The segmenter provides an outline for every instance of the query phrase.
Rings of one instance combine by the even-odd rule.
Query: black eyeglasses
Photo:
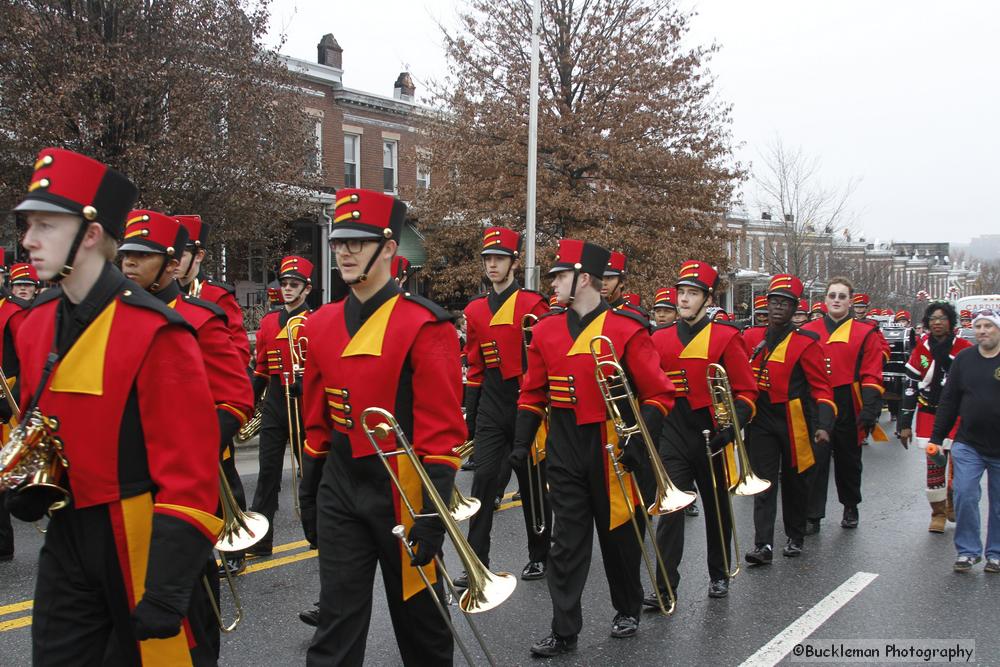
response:
[[[847,293],[839,293],[831,292],[826,295],[826,299],[835,300],[845,300],[850,298],[850,295]]]
[[[949,319],[947,316],[937,315],[928,318],[930,322],[941,321],[948,321]]]
[[[345,248],[349,254],[357,254],[362,250],[366,243],[371,243],[375,241],[367,239],[331,239],[329,243],[331,250],[336,253]]]

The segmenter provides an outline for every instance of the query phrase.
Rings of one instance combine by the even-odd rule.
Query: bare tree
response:
[[[818,254],[830,251],[831,236],[851,241],[852,237],[853,215],[849,205],[850,198],[859,183],[853,178],[842,188],[827,188],[820,182],[820,160],[809,156],[800,148],[790,148],[777,136],[761,152],[759,162],[752,165],[751,171],[754,188],[754,200],[758,209],[767,214],[774,220],[774,229],[764,244],[763,261],[765,269],[771,272],[791,272],[806,280],[822,279]]]

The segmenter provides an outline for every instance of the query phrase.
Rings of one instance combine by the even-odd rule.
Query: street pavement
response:
[[[814,640],[974,640],[978,664],[1000,664],[1000,642],[996,630],[1000,575],[984,574],[981,563],[970,575],[953,574],[953,523],[942,536],[927,533],[929,510],[924,491],[924,461],[921,451],[903,449],[893,437],[889,443],[874,443],[864,449],[864,498],[858,530],[843,530],[832,479],[828,515],[818,536],[807,538],[805,554],[796,560],[779,555],[784,541],[779,518],[774,563],[767,567],[747,568],[734,579],[728,599],[708,599],[704,517],[686,518],[687,538],[677,610],[670,618],[644,612],[638,636],[627,641],[608,637],[613,615],[597,543],[584,596],[584,624],[576,653],[548,661],[554,665],[726,665],[787,663],[796,635]],[[241,625],[223,640],[221,665],[301,665],[313,631],[297,619],[298,610],[309,607],[318,597],[317,552],[307,548],[292,509],[288,464],[276,523],[275,554],[269,559],[254,562],[237,580],[245,614]],[[527,652],[531,644],[548,633],[551,608],[544,581],[521,582],[507,603],[473,618],[498,665],[539,664]],[[16,524],[16,559],[0,565],[0,665],[30,664],[30,618],[36,556],[43,537],[32,525]],[[509,498],[513,486],[493,526],[492,568],[518,574],[526,561],[525,538],[521,512]],[[376,577],[366,662],[372,665],[400,664],[380,579]],[[741,550],[752,549],[752,499],[735,499]],[[242,448],[237,457],[249,498],[256,480],[256,449]],[[464,619],[452,606],[454,625],[479,664],[487,664]],[[463,568],[451,549],[445,559],[454,576]],[[462,489],[468,492],[473,474],[464,471],[457,478]],[[232,611],[227,591],[223,603]],[[456,649],[456,664],[464,663]]]

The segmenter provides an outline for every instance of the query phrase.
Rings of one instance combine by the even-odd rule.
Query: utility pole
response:
[[[538,102],[539,72],[539,29],[541,9],[541,0],[534,0],[533,5],[532,24],[529,105],[529,124],[527,178],[526,236],[525,281],[527,288],[537,290],[539,286],[539,270],[536,260],[536,209]]]

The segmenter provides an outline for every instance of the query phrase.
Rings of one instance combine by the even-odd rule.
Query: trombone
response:
[[[413,519],[437,516],[442,522],[463,564],[468,577],[468,587],[459,598],[458,606],[467,615],[488,611],[504,602],[514,591],[517,581],[513,575],[504,572],[496,573],[490,572],[477,557],[449,511],[447,505],[437,491],[422,464],[419,457],[394,416],[383,408],[369,407],[361,413],[360,422],[368,439],[387,472],[409,514]],[[422,514],[414,507],[391,464],[389,459],[398,456],[407,456],[420,481],[423,491],[429,499],[435,511],[429,514]],[[451,623],[435,590],[429,586],[421,567],[417,569],[438,609],[470,665],[474,664]],[[457,594],[452,580],[443,565],[440,555],[436,555],[434,560],[453,594]],[[482,638],[469,618],[469,624],[489,663],[495,664]],[[378,441],[386,439],[390,435],[394,436],[397,448],[390,451],[383,451]],[[373,427],[368,426],[368,419],[374,415],[381,421]],[[398,537],[399,530],[393,530]],[[410,546],[404,541],[405,548]]]
[[[644,511],[640,512],[645,523],[646,532],[651,535],[657,568],[667,588],[669,607],[664,601],[660,591],[653,565],[645,548],[642,533],[636,520],[634,511],[629,515],[662,615],[671,615],[676,607],[676,597],[668,578],[662,555],[657,545],[649,516],[666,514],[680,510],[694,502],[696,494],[676,487],[670,479],[663,465],[655,444],[641,416],[640,407],[619,360],[613,342],[605,336],[597,336],[590,340],[591,353],[595,362],[595,377],[620,442],[624,442],[633,435],[639,434],[646,446],[657,488],[655,501],[647,507],[638,486],[634,485]],[[614,452],[614,445],[607,443],[606,448],[624,498],[630,498],[620,463]],[[626,424],[622,411],[626,406],[635,418],[635,424],[630,426]],[[607,353],[602,353],[602,345],[607,345]]]
[[[289,318],[286,324],[286,330],[292,371],[282,373],[285,390],[286,407],[293,472],[292,485],[294,508],[297,516],[301,516],[300,503],[298,493],[298,480],[302,479],[301,457],[303,453],[303,444],[304,438],[300,428],[301,420],[299,398],[291,396],[291,385],[303,377],[308,347],[308,338],[303,335],[301,330],[305,325],[306,315],[300,314]]]
[[[267,533],[269,526],[267,518],[258,513],[249,511],[245,512],[240,509],[220,464],[220,503],[223,522],[223,527],[213,548],[220,553],[222,566],[234,603],[235,619],[228,625],[224,622],[219,604],[206,576],[201,577],[220,630],[224,633],[230,633],[238,626],[243,617],[243,607],[223,552],[245,551],[261,540]]]
[[[729,468],[725,455],[725,447],[714,454],[709,445],[711,431],[703,430],[716,507],[716,516],[724,566],[729,578],[735,577],[740,571],[738,556],[740,551],[731,496],[752,496],[771,488],[771,482],[757,476],[751,468],[735,407],[732,391],[726,370],[719,363],[708,364],[707,381],[715,422],[720,430],[732,426],[734,434],[734,446],[739,475],[734,483],[729,477]],[[735,569],[731,569],[727,551],[728,542],[725,538],[718,495],[719,488],[714,468],[715,456],[720,453],[725,480],[734,552],[737,562]]]
[[[532,530],[535,535],[541,536],[546,530],[545,513],[546,491],[541,472],[542,451],[539,450],[537,434],[531,445],[531,455],[526,462],[528,483],[529,499],[532,521]],[[538,316],[528,313],[523,316],[521,323],[524,365],[526,366],[528,350],[533,326],[538,322]],[[544,422],[540,428],[544,428]]]
[[[266,386],[251,418],[240,428],[235,438],[238,443],[246,443],[255,436],[259,432],[262,421],[262,409],[267,392]]]
[[[448,507],[449,511],[456,522],[461,522],[469,519],[477,513],[481,507],[481,501],[477,498],[468,498],[462,493],[456,484],[453,488]],[[452,450],[453,454],[463,462],[473,452],[474,446],[474,440],[468,440],[463,443]]]

